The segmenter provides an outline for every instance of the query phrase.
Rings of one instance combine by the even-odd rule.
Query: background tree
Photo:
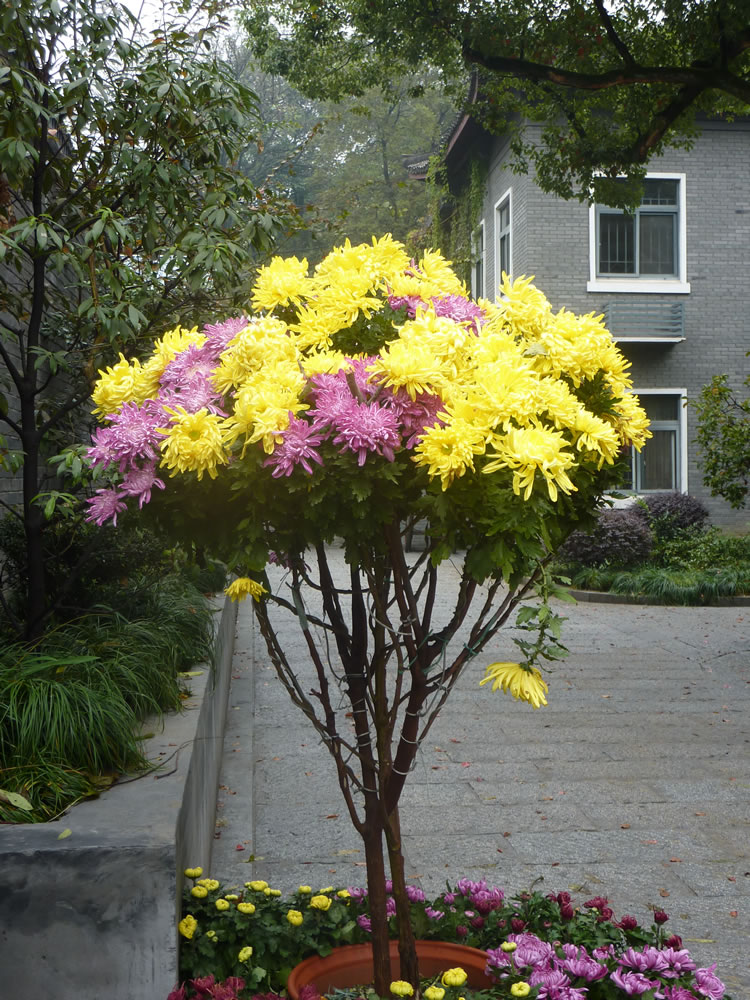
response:
[[[703,389],[695,406],[698,416],[697,440],[701,448],[704,484],[710,488],[712,496],[722,496],[733,507],[739,509],[746,505],[750,488],[750,398],[740,400],[730,387],[726,375],[718,375]],[[745,380],[744,386],[750,386],[750,375]]]
[[[394,82],[386,95],[377,88],[369,88],[359,97],[336,101],[311,99],[280,76],[264,71],[238,36],[231,36],[224,41],[223,54],[239,78],[257,94],[263,127],[262,150],[253,145],[237,162],[255,183],[263,183],[268,176],[294,202],[307,224],[284,240],[283,250],[317,262],[346,237],[355,243],[389,231],[398,240],[407,240],[427,211],[427,193],[424,187],[410,182],[403,158],[412,154],[426,155],[438,149],[442,135],[455,112],[452,104],[437,88],[433,73],[423,71]]]
[[[311,96],[338,99],[376,85],[384,88],[417,66],[437,66],[450,93],[465,100],[467,70],[477,69],[481,76],[481,89],[472,111],[491,132],[509,132],[520,170],[533,162],[542,188],[566,198],[594,198],[616,205],[634,204],[646,163],[667,144],[689,144],[697,111],[745,112],[750,104],[750,16],[745,0],[628,0],[624,3],[596,0],[435,0],[416,4],[402,0],[335,0],[324,3],[295,0],[244,0],[244,20],[251,46],[263,64]],[[529,142],[522,128],[526,120],[544,124],[542,145]],[[632,184],[625,186],[612,182],[620,174],[630,175]]]
[[[11,508],[9,516],[24,524],[26,604],[19,614],[6,600],[0,570],[0,597],[7,620],[28,638],[38,634],[52,611],[47,602],[44,535],[57,495],[42,496],[48,471],[44,460],[72,416],[83,414],[97,368],[180,320],[184,326],[238,307],[244,300],[243,284],[257,256],[270,248],[282,225],[290,220],[289,207],[238,170],[237,156],[259,129],[258,99],[212,51],[216,32],[225,26],[220,3],[177,4],[161,28],[145,36],[125,7],[105,0],[10,0],[0,8],[0,375],[0,422],[5,428],[3,464],[22,470],[22,510]],[[80,471],[80,457],[71,457],[73,472]]]

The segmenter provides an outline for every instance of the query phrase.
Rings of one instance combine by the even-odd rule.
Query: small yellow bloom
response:
[[[213,891],[219,888],[220,884],[218,880],[211,878],[206,878],[199,880],[198,884],[206,887],[209,891]]]
[[[188,868],[184,870],[184,874],[187,878],[194,879],[198,879],[202,874],[204,870],[200,867],[193,868]]]
[[[193,915],[188,914],[179,922],[178,927],[180,934],[189,940],[193,937],[195,931],[198,925],[197,921]]]
[[[330,893],[334,891],[334,887],[333,886],[329,886],[329,887],[320,888],[319,893]]]
[[[486,669],[486,675],[480,682],[480,686],[492,681],[492,691],[500,689],[511,694],[516,699],[528,702],[535,709],[548,704],[545,696],[548,692],[548,688],[538,668],[524,668],[521,664],[512,662],[499,662],[489,665]]]
[[[411,984],[402,980],[391,981],[390,988],[391,993],[399,997],[409,997],[414,994],[414,990]]]
[[[254,891],[262,892],[268,887],[268,883],[263,880],[255,880],[245,883],[246,887]]]
[[[300,885],[298,891],[302,894],[309,894],[313,891],[309,885]]]
[[[299,910],[291,909],[286,913],[286,918],[291,925],[296,926],[300,926],[303,922],[303,914]]]
[[[531,990],[531,987],[529,983],[524,981],[520,981],[511,985],[510,990],[511,995],[515,997],[527,997]]]
[[[228,894],[223,897],[227,900],[232,901],[238,900],[239,898],[240,897],[236,894]]]
[[[441,981],[444,986],[451,986],[460,987],[467,981],[467,974],[463,968],[456,967],[451,969],[446,970],[441,977]]]
[[[239,902],[237,906],[238,911],[246,915],[251,915],[256,912],[256,908],[254,904],[249,902]]]
[[[272,888],[268,890],[268,895],[272,897],[278,897],[282,895],[281,890]]]
[[[510,941],[505,941],[500,946],[502,951],[506,953],[511,953],[515,951],[517,947],[516,942]]]
[[[350,892],[346,889],[341,889],[336,893],[337,897],[343,899],[347,899],[351,898]]]
[[[443,1000],[445,993],[445,989],[442,988],[435,985],[431,985],[425,989],[423,995],[426,1000]]]
[[[217,939],[217,934],[215,930],[210,930],[206,932],[206,937],[212,940],[216,941]]]
[[[253,948],[250,946],[244,946],[238,954],[238,958],[240,962],[244,963],[248,962],[251,957],[253,953]]]
[[[327,911],[331,905],[331,899],[327,896],[319,894],[312,897],[310,901],[310,907],[323,911]]]
[[[208,890],[205,886],[199,885],[195,885],[191,890],[191,894],[193,897],[201,899],[206,897],[208,894]]]
[[[220,898],[215,901],[215,906],[218,911],[225,911],[229,909],[231,904],[226,899]]]

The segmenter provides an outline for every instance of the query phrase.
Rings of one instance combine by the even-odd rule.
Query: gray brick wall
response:
[[[669,150],[651,162],[649,169],[658,172],[677,172],[686,174],[686,263],[690,294],[680,296],[586,291],[589,274],[589,206],[543,193],[530,176],[517,176],[509,170],[507,145],[502,138],[494,139],[483,211],[486,243],[487,297],[492,297],[495,261],[494,205],[509,187],[512,192],[513,218],[513,277],[535,275],[535,282],[557,309],[564,306],[581,313],[602,311],[607,302],[616,298],[644,302],[681,300],[684,304],[685,342],[673,344],[621,344],[621,348],[631,362],[634,388],[684,388],[692,401],[714,374],[727,374],[733,387],[739,388],[748,370],[747,356],[750,344],[750,121],[728,123],[708,122],[691,150]],[[723,500],[711,498],[702,483],[696,445],[694,412],[687,406],[688,490],[706,504],[715,523],[738,529],[747,527],[750,516],[747,511],[734,512]]]

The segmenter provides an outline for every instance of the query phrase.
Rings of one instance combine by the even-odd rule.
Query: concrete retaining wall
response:
[[[152,773],[118,785],[97,799],[79,804],[57,822],[0,827],[0,997],[51,1000],[165,1000],[177,979],[177,923],[184,867],[200,865],[207,869],[214,830],[215,806],[235,634],[236,606],[227,601],[221,612],[214,672],[207,668],[190,682],[191,695],[182,714],[169,716],[145,729],[156,733],[146,745],[156,768]]]

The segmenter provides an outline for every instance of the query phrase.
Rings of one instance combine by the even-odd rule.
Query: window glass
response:
[[[678,490],[677,469],[677,430],[652,430],[652,437],[636,456],[636,489],[640,491]]]
[[[604,273],[620,274],[625,273],[634,273],[634,217],[621,214],[614,214],[602,212],[599,217],[599,251],[600,271]]]
[[[639,220],[640,228],[639,253],[639,269],[641,274],[671,275],[675,273],[675,231],[676,215],[642,213]]]
[[[635,277],[676,277],[679,273],[679,257],[678,252],[680,227],[679,206],[679,181],[675,179],[650,178],[646,180],[641,204],[632,214],[604,206],[596,206],[597,241],[597,275],[604,276],[629,275]]]

